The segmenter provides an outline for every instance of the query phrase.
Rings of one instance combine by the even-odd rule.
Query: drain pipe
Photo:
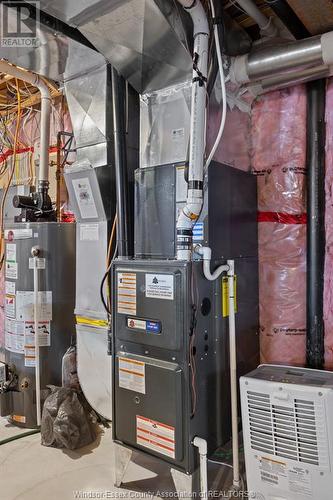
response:
[[[236,337],[235,314],[235,288],[234,283],[235,277],[234,260],[227,260],[228,270],[227,274],[228,278],[228,292],[229,326],[229,352],[230,374],[231,407],[232,433],[233,472],[233,486],[235,489],[239,489],[241,485],[239,450],[238,410],[238,389],[237,366],[237,350]]]
[[[51,95],[48,87],[41,77],[34,73],[16,67],[4,60],[0,60],[0,73],[4,73],[37,87],[41,95],[41,125],[40,148],[40,159],[38,183],[38,191],[47,195],[49,186],[49,153],[50,131],[51,103]]]
[[[208,499],[208,484],[207,461],[207,441],[204,439],[199,437],[195,437],[193,441],[193,446],[197,447],[198,449],[200,461],[200,498]]]
[[[125,116],[124,105],[125,94],[124,90],[125,86],[125,82],[113,66],[111,70],[112,84],[113,125],[114,139],[114,155],[116,186],[117,208],[117,237],[118,253],[120,257],[128,257],[130,254],[130,242],[129,219],[130,215],[128,189],[128,181],[125,126],[124,117]]]
[[[206,102],[207,96],[206,92],[208,65],[208,55],[209,27],[206,14],[204,8],[199,0],[178,0],[179,2],[190,15],[193,22],[193,32],[194,42],[192,84],[190,145],[189,167],[187,201],[185,206],[181,211],[177,221],[177,253],[176,258],[179,260],[190,260],[192,254],[193,226],[199,217],[203,203],[204,154],[205,149],[206,129],[205,123],[206,119]]]
[[[278,36],[278,29],[274,24],[272,18],[267,18],[263,13],[252,0],[237,0],[237,4],[257,23],[260,29],[261,35],[264,37],[274,37]]]
[[[322,80],[308,84],[307,141],[307,249],[307,365],[311,368],[322,369],[324,364],[324,331],[323,308],[324,280],[325,248],[325,114],[326,80]]]

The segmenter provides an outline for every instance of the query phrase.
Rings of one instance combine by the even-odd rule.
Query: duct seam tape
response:
[[[324,64],[330,65],[333,64],[333,48],[332,50],[333,44],[333,32],[322,34],[321,39],[322,53],[322,57]]]
[[[247,67],[248,55],[242,55],[244,56],[234,57],[232,65],[230,71],[230,76],[232,81],[239,84],[248,83],[250,80],[247,70]]]

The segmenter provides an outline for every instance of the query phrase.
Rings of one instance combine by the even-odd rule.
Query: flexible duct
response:
[[[267,47],[243,56],[237,57],[233,60],[230,75],[232,81],[237,84],[241,85],[260,80],[262,81],[267,78],[271,78],[275,75],[280,75],[289,71],[303,70],[309,68],[326,66],[328,69],[333,63],[333,52],[331,48],[333,44],[333,31],[325,34],[294,42],[286,43],[282,45],[271,47]]]
[[[193,55],[193,81],[192,85],[191,114],[190,150],[189,165],[188,188],[186,205],[180,213],[177,223],[177,259],[182,260],[190,260],[192,249],[192,228],[200,214],[203,202],[204,155],[206,130],[205,124],[206,112],[206,91],[208,64],[208,55],[209,27],[206,14],[200,0],[178,0],[191,16],[193,23],[194,50]]]
[[[41,77],[29,71],[24,70],[12,65],[4,60],[0,60],[0,73],[4,73],[37,87],[41,95],[41,124],[40,147],[40,159],[39,172],[38,187],[40,191],[44,191],[48,189],[49,183],[49,153],[50,131],[51,103],[51,97],[49,89],[46,83],[42,79]]]

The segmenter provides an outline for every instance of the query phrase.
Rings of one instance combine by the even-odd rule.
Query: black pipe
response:
[[[113,115],[114,147],[114,154],[116,185],[117,207],[117,231],[118,253],[119,257],[126,257],[130,256],[130,244],[131,240],[130,227],[130,212],[128,186],[127,151],[126,144],[126,139],[125,116],[126,116],[125,103],[126,96],[125,81],[112,66],[112,93]]]
[[[307,365],[311,368],[322,369],[324,364],[324,331],[323,308],[324,278],[325,246],[325,126],[326,80],[319,80],[307,84],[308,107],[307,112],[307,240]]]
[[[311,33],[307,29],[287,2],[286,0],[274,0],[272,1],[268,1],[266,2],[272,10],[280,19],[287,28],[291,34],[295,37],[296,40],[306,38],[311,36]]]

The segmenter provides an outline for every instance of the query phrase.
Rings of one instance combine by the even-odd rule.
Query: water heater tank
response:
[[[36,401],[34,333],[34,275],[31,251],[34,246],[39,248],[38,262],[39,300],[39,330],[41,389],[41,397],[42,403],[48,394],[47,385],[61,385],[62,358],[70,344],[75,331],[74,312],[75,284],[75,224],[48,222],[38,223],[18,223],[8,226],[5,231],[6,248],[5,249],[5,355],[11,382],[8,391],[1,394],[2,415],[6,406],[11,422],[24,427],[32,428],[36,426]]]

